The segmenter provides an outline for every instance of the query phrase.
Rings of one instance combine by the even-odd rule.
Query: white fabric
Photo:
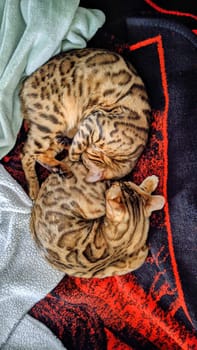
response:
[[[1,350],[64,350],[66,349],[60,341],[60,340],[55,337],[52,333],[45,325],[28,315],[26,315],[20,322],[17,326],[17,328],[10,336],[5,345],[1,347]]]
[[[6,344],[9,338],[16,341],[20,340],[22,343],[25,332],[28,334],[28,324],[30,320],[24,318],[30,308],[56,286],[59,281],[63,278],[63,274],[50,267],[40,255],[31,237],[29,226],[30,215],[32,206],[32,202],[20,186],[0,164],[0,349],[3,349],[3,344]],[[13,346],[13,349],[26,349],[24,350],[34,349],[34,341],[42,333],[40,328],[37,334],[32,333],[27,346]],[[34,331],[39,328],[34,324]],[[46,347],[39,347],[39,349],[45,349]],[[49,346],[49,349],[57,349]],[[5,349],[12,349],[10,346]],[[41,336],[40,341],[43,341]]]

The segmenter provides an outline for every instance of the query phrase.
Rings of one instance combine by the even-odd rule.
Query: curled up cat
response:
[[[153,175],[146,178],[139,186],[130,181],[105,181],[94,183],[88,183],[86,179],[88,171],[81,162],[69,164],[73,175],[69,178],[58,174],[51,174],[42,185],[33,207],[31,219],[31,228],[32,236],[38,248],[47,261],[54,267],[72,276],[89,278],[93,277],[102,278],[117,275],[122,275],[137,269],[143,264],[148,254],[147,239],[149,228],[150,216],[152,212],[164,208],[164,196],[151,194],[158,186],[158,178]]]
[[[102,49],[85,48],[63,53],[53,58],[42,66],[23,82],[20,94],[22,115],[29,125],[28,137],[21,156],[22,164],[29,187],[29,195],[34,201],[38,195],[39,185],[35,169],[35,163],[39,162],[47,167],[59,169],[63,172],[70,174],[70,167],[64,162],[57,159],[56,155],[64,149],[64,144],[58,141],[63,137],[71,138],[72,142],[69,151],[69,158],[72,162],[82,160],[88,170],[87,181],[92,182],[109,179],[119,179],[129,173],[134,167],[148,140],[151,112],[149,101],[143,81],[133,66],[117,53]]]

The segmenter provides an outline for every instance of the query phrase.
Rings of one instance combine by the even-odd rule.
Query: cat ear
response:
[[[109,219],[113,221],[121,221],[123,213],[124,213],[124,205],[122,201],[122,193],[120,188],[115,186],[113,186],[107,191],[106,196],[106,215],[108,218]]]
[[[153,192],[154,192],[158,185],[159,180],[157,176],[153,175],[151,176],[149,176],[141,183],[140,188],[145,192],[151,194]]]
[[[99,169],[90,169],[86,177],[86,181],[90,183],[93,183],[98,181],[103,180],[103,171]]]
[[[145,210],[147,218],[148,217],[150,216],[152,212],[158,210],[162,209],[165,203],[165,198],[163,196],[159,195],[152,195],[154,196],[150,196],[146,201]]]

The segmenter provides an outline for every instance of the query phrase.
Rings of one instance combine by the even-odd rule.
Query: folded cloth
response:
[[[52,290],[63,277],[62,273],[51,268],[38,253],[30,234],[29,229],[29,222],[32,203],[21,187],[18,184],[7,172],[0,164],[0,260],[0,347],[2,350],[9,339],[13,343],[14,339],[23,341],[23,333],[27,334],[28,326],[31,322],[28,318],[24,320],[24,316],[34,304],[45,296],[48,292]],[[31,345],[36,339],[40,338],[41,343],[46,336],[41,337],[38,334],[45,333],[45,328],[41,329],[35,325],[30,328],[39,331],[31,335],[28,347],[16,346],[12,348],[21,349],[34,349]],[[5,349],[11,349],[8,345]]]
[[[78,48],[82,48],[86,46],[86,41],[91,39],[95,33],[104,23],[105,17],[102,11],[93,9],[86,9],[78,6],[79,0],[14,0],[1,0],[0,3],[0,159],[9,152],[15,143],[17,135],[22,123],[19,100],[18,95],[21,79],[30,74],[54,55],[62,51]]]
[[[15,350],[13,349],[22,350],[50,350],[48,349],[57,350],[65,350],[66,348],[56,336],[43,324],[32,317],[26,314],[21,320],[16,329],[10,336],[6,343],[1,348],[1,350]]]

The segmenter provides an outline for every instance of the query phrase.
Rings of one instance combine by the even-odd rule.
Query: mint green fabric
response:
[[[92,38],[96,32],[103,24],[105,20],[105,16],[102,11],[94,9],[86,9],[79,6],[79,0],[0,0],[0,158],[7,154],[14,146],[22,121],[18,95],[21,79],[29,75],[50,58],[61,51],[67,51],[72,49],[85,47],[88,40]]]

